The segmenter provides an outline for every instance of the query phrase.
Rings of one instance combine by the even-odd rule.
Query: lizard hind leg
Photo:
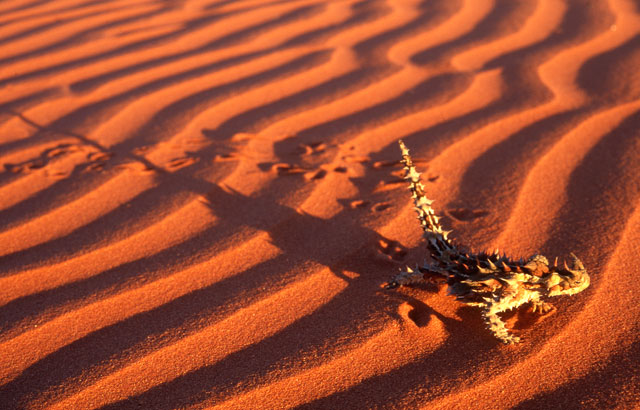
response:
[[[484,309],[483,313],[483,317],[486,324],[488,328],[494,335],[497,338],[502,342],[506,344],[512,344],[520,342],[520,338],[516,336],[510,334],[505,324],[502,320],[498,315],[501,311],[490,305]]]

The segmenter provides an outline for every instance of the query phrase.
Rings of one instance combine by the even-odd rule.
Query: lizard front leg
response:
[[[532,312],[534,313],[538,312],[541,315],[547,314],[556,309],[555,306],[550,303],[539,300],[533,300],[532,303]]]
[[[488,329],[492,331],[495,337],[506,344],[520,343],[520,338],[516,336],[511,335],[502,320],[497,314],[505,310],[491,304],[486,306],[483,312],[483,317]]]
[[[401,271],[392,281],[388,282],[385,286],[386,289],[392,289],[400,286],[426,282],[432,282],[438,280],[446,280],[447,276],[447,272],[441,268],[434,265],[429,264],[425,262],[423,266],[416,265],[415,269],[412,269],[407,266],[405,271]]]
[[[385,289],[392,289],[401,286],[418,283],[425,282],[424,274],[418,269],[414,270],[408,267],[407,267],[405,271],[401,271],[393,280],[386,284]]]

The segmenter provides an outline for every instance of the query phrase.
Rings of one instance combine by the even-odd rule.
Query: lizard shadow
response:
[[[224,317],[227,306],[236,307],[255,302],[261,294],[270,295],[285,286],[306,278],[317,272],[313,265],[327,268],[347,284],[344,289],[314,311],[296,320],[274,335],[223,358],[220,364],[192,372],[190,377],[183,377],[162,387],[173,399],[167,404],[154,404],[153,408],[174,408],[199,397],[200,393],[246,379],[296,355],[303,348],[310,350],[325,344],[340,344],[339,336],[355,326],[364,317],[365,323],[384,309],[384,300],[370,297],[378,283],[387,279],[389,269],[394,263],[373,258],[371,254],[376,252],[375,243],[389,240],[362,223],[358,210],[348,208],[329,218],[321,218],[296,209],[295,204],[281,204],[278,200],[287,192],[304,182],[297,179],[281,178],[255,195],[248,196],[226,187],[182,175],[161,174],[165,183],[176,184],[202,194],[214,215],[226,223],[213,229],[232,232],[244,227],[266,232],[272,245],[280,250],[280,255],[199,289],[194,290],[165,304],[92,332],[39,360],[23,371],[21,375],[1,388],[0,393],[21,400],[37,391],[55,393],[56,387],[92,368],[99,375],[102,363],[114,359],[121,367],[143,354],[140,348],[148,338],[158,337],[157,349],[172,341],[173,333],[205,317]],[[238,358],[247,365],[240,367],[229,364]],[[141,352],[127,358],[122,358],[122,352]],[[269,356],[259,354],[262,347],[272,352]],[[184,382],[191,387],[183,390]]]

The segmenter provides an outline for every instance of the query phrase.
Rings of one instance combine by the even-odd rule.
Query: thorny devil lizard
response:
[[[534,312],[546,313],[553,309],[552,305],[541,299],[560,295],[573,295],[586,289],[590,283],[590,278],[580,260],[572,253],[573,262],[570,269],[564,261],[563,267],[558,267],[557,260],[551,265],[545,256],[535,255],[526,260],[513,261],[496,251],[492,254],[484,252],[479,254],[466,253],[448,238],[450,231],[444,231],[439,223],[439,219],[431,207],[432,201],[425,196],[424,187],[407,149],[403,142],[399,141],[405,173],[404,177],[409,183],[416,209],[433,262],[407,269],[399,274],[384,287],[391,289],[404,285],[423,282],[433,278],[444,278],[448,285],[448,293],[455,296],[461,302],[481,308],[484,320],[487,326],[500,341],[508,344],[520,342],[520,338],[509,333],[498,313],[516,308],[531,301]]]

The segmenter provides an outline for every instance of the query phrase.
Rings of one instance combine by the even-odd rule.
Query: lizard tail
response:
[[[432,201],[427,198],[424,191],[424,186],[421,181],[420,174],[415,168],[408,149],[400,139],[399,144],[402,151],[402,162],[404,166],[405,174],[404,179],[408,181],[417,214],[424,232],[423,236],[427,239],[427,245],[432,257],[436,260],[437,264],[426,264],[422,267],[418,266],[414,269],[408,268],[399,274],[390,282],[385,285],[385,289],[392,289],[404,285],[426,281],[426,276],[433,277],[449,277],[447,269],[452,260],[458,258],[458,251],[448,238],[449,232],[443,230],[435,213],[431,206]]]
[[[424,232],[424,236],[428,242],[428,246],[432,256],[439,261],[446,263],[450,262],[450,256],[458,253],[455,247],[448,238],[450,231],[443,230],[439,222],[439,218],[431,206],[433,201],[427,198],[424,191],[424,186],[421,181],[421,175],[416,169],[414,165],[408,149],[401,139],[399,143],[402,153],[402,162],[404,166],[405,174],[404,179],[408,181],[417,214]]]

